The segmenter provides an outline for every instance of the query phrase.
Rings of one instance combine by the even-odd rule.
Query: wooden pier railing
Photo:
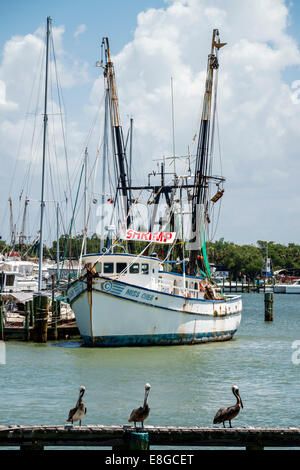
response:
[[[151,446],[160,447],[166,446],[183,448],[196,447],[237,447],[249,450],[261,450],[266,447],[275,448],[289,448],[300,447],[300,428],[260,428],[256,427],[236,428],[175,427],[158,427],[146,426],[142,432],[143,435],[147,435],[148,450]],[[22,450],[43,450],[46,446],[66,448],[82,446],[87,447],[110,447],[114,450],[135,449],[132,445],[132,435],[138,434],[133,427],[125,426],[105,426],[101,425],[69,426],[0,426],[0,447],[18,447]]]

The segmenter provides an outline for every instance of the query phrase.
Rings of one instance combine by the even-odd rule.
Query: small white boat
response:
[[[0,284],[2,288],[2,292],[10,292],[33,291],[37,291],[38,284],[33,274],[35,263],[30,262],[26,261],[16,260],[6,260],[0,264]]]
[[[294,283],[290,284],[275,284],[274,287],[274,293],[278,293],[295,294],[300,294],[300,280],[296,280]]]

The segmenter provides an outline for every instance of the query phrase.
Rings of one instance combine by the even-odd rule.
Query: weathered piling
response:
[[[49,300],[47,296],[38,294],[33,297],[34,303],[35,320],[34,323],[33,338],[34,342],[43,343],[47,342],[47,327],[49,307]]]
[[[265,308],[265,321],[273,321],[273,292],[265,292],[264,296]]]
[[[0,340],[3,341],[5,340],[4,329],[4,302],[1,296],[0,301]]]
[[[30,322],[31,310],[30,301],[26,301],[28,302],[25,302],[25,316],[24,335],[24,341],[29,341],[30,339]]]
[[[30,317],[29,326],[32,327],[34,323],[34,307],[33,300],[32,298],[29,302],[30,308]]]
[[[148,450],[149,448],[149,433],[147,432],[131,432],[129,438],[129,449],[132,450]]]

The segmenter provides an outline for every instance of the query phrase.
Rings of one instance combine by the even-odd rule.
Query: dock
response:
[[[218,283],[218,287],[221,288],[224,293],[232,293],[232,292],[236,293],[257,292],[257,293],[262,292],[274,292],[274,285],[264,282],[261,283],[248,281],[243,282],[237,281],[226,281],[226,283],[224,279],[222,283]]]
[[[234,428],[190,427],[177,427],[173,426],[163,427],[145,426],[143,433],[147,433],[149,437],[149,447],[156,446],[162,447],[166,446],[186,448],[193,447],[227,447],[242,448],[246,450],[262,450],[266,447],[271,448],[291,448],[300,447],[300,428],[266,428],[256,427]],[[22,450],[44,450],[46,446],[57,447],[111,447],[114,451],[130,449],[130,435],[137,432],[134,427],[127,426],[112,426],[96,425],[70,426],[64,426],[0,426],[0,447],[18,447]]]
[[[59,340],[80,339],[81,337],[76,322],[67,323],[60,325],[56,328],[52,326],[48,326],[47,331],[47,338],[49,341],[54,340]],[[33,341],[34,330],[33,326],[28,328],[21,326],[4,326],[4,335],[5,341],[11,340],[22,341]]]

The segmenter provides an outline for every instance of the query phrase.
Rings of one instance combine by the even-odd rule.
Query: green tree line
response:
[[[273,271],[285,268],[300,268],[300,245],[292,243],[285,245],[280,244],[273,241],[266,241],[258,240],[256,245],[249,244],[245,245],[239,245],[232,242],[226,242],[223,238],[215,242],[208,242],[207,247],[208,257],[211,263],[223,266],[225,270],[230,271],[231,277],[236,279],[244,275],[253,279],[259,276],[264,266],[264,261],[267,255],[271,258]]]
[[[300,268],[300,245],[293,243],[286,245],[279,244],[272,241],[266,241],[258,240],[255,245],[251,244],[239,245],[235,243],[226,241],[222,237],[220,240],[207,243],[207,251],[209,262],[222,267],[223,270],[229,271],[232,279],[237,279],[245,275],[252,279],[260,276],[267,255],[271,258],[273,271],[285,268]],[[60,260],[64,257],[69,258],[76,259],[80,256],[82,243],[82,233],[68,240],[68,235],[60,236],[59,244]],[[91,237],[87,237],[87,253],[100,253],[100,240],[97,234],[93,234]],[[21,252],[25,258],[38,256],[38,242],[34,247],[15,245],[15,251]],[[50,247],[44,248],[44,255],[56,259],[57,242],[54,241]],[[162,260],[167,253],[168,247],[163,245],[157,245],[154,249]],[[173,254],[171,256],[175,261],[178,257],[182,258],[182,246],[174,246]],[[133,250],[136,254],[140,252],[146,247],[143,242],[136,242]],[[4,241],[0,240],[0,248],[2,253],[7,253],[12,249]],[[122,247],[116,247],[115,252],[123,252]],[[188,257],[188,252],[185,252],[185,256]]]

